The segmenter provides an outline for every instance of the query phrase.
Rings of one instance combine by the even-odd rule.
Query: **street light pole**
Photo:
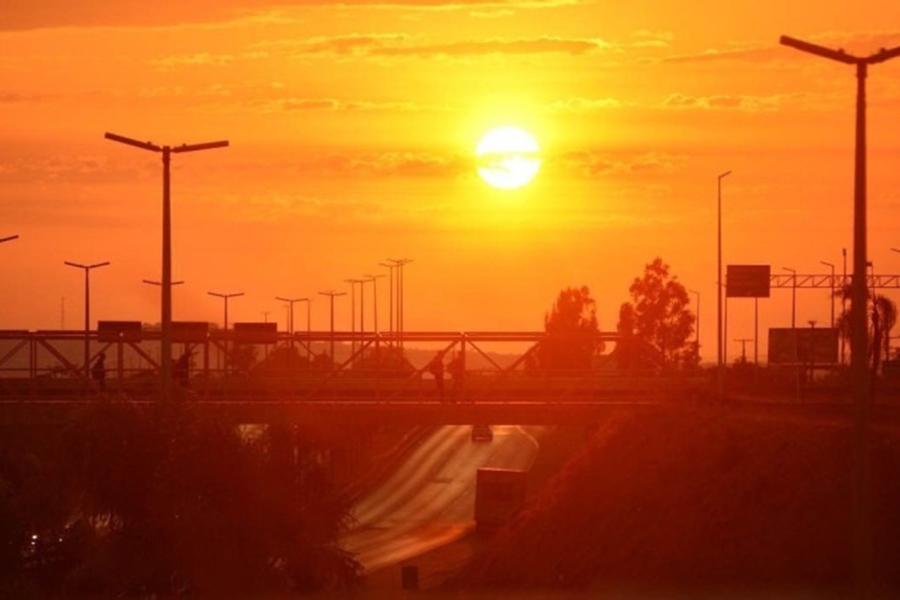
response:
[[[687,290],[696,295],[697,303],[697,316],[696,337],[696,344],[698,353],[699,355],[700,337],[700,310],[701,306],[700,301],[700,292],[695,290]]]
[[[831,271],[830,285],[831,295],[831,328],[833,329],[835,326],[835,300],[834,296],[835,292],[835,264],[825,261],[820,261],[821,264],[830,267]]]
[[[373,286],[373,301],[374,331],[377,336],[379,331],[378,324],[378,313],[377,290],[377,280],[386,276],[382,274],[376,275],[372,275],[366,274],[364,282],[371,282]]]
[[[796,270],[788,267],[783,267],[783,269],[792,273],[792,311],[791,328],[795,330],[796,316],[796,286],[797,282],[796,275]]]
[[[208,295],[218,297],[224,299],[224,366],[225,374],[228,375],[229,360],[228,337],[228,306],[230,298],[243,296],[244,292],[228,293],[221,293],[208,291]]]
[[[872,537],[870,507],[869,416],[872,386],[867,369],[868,356],[866,278],[867,251],[866,128],[866,91],[865,82],[869,65],[881,63],[900,55],[900,47],[885,49],[865,57],[852,56],[842,50],[834,50],[782,35],[780,43],[820,57],[855,66],[857,82],[855,148],[853,258],[853,277],[851,281],[851,377],[855,394],[854,445],[854,462],[856,477],[854,488],[854,567],[859,593],[868,596],[872,583]]]
[[[218,141],[193,144],[183,144],[179,146],[159,145],[152,143],[133,139],[108,132],[103,136],[107,139],[146,150],[162,154],[163,172],[162,242],[161,324],[161,335],[162,339],[161,358],[161,398],[165,403],[171,400],[172,388],[171,339],[172,335],[171,312],[171,245],[170,190],[170,162],[171,154],[199,151],[229,146],[229,141]]]
[[[295,331],[294,324],[294,303],[302,301],[308,301],[308,298],[294,298],[276,297],[276,300],[288,303],[289,307],[289,321],[288,326],[290,338],[291,359],[292,361],[294,346],[294,335]]]
[[[19,235],[12,235],[6,237],[0,238],[0,243],[11,241],[15,240],[19,238]]]
[[[717,181],[717,299],[717,390],[720,400],[724,395],[724,374],[723,351],[723,332],[722,309],[723,298],[722,255],[722,224],[721,195],[722,179],[731,174],[731,170],[718,174]]]
[[[355,355],[356,349],[356,331],[355,326],[356,322],[355,318],[356,310],[355,294],[356,284],[360,284],[363,282],[359,279],[350,278],[343,280],[351,285],[351,353]]]
[[[394,329],[394,294],[395,290],[394,277],[394,270],[397,265],[390,263],[379,263],[380,266],[388,267],[389,273],[389,331],[390,337],[393,337]]]
[[[110,265],[109,261],[87,265],[68,261],[64,261],[65,265],[82,269],[84,270],[85,290],[84,337],[84,368],[86,380],[90,380],[90,343],[89,339],[90,325],[90,279],[89,275],[91,270]]]
[[[320,291],[319,294],[327,296],[330,298],[330,357],[331,365],[330,369],[333,370],[334,366],[334,299],[338,296],[346,295],[346,292],[338,292],[331,290],[327,291]]]
[[[842,316],[847,314],[846,310],[847,266],[847,252],[846,248],[842,248],[843,268],[841,286],[841,294]],[[845,342],[844,335],[840,335],[841,345],[841,366],[843,367],[845,363]]]
[[[405,258],[403,259],[387,259],[397,267],[397,304],[396,302],[397,313],[396,324],[397,322],[396,330],[398,334],[399,346],[402,350],[403,345],[402,336],[404,329],[404,318],[403,277],[404,266],[414,261],[412,259]]]

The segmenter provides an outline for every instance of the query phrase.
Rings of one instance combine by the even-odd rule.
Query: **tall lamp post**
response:
[[[700,310],[701,306],[700,301],[700,292],[695,290],[687,290],[691,293],[696,295],[697,305],[697,314],[696,339],[695,343],[696,343],[698,353],[699,353],[700,339]]]
[[[855,57],[841,50],[835,50],[786,36],[779,38],[782,44],[820,57],[855,66],[857,79],[854,195],[853,276],[851,282],[851,377],[855,394],[854,443],[854,462],[856,477],[854,488],[854,568],[859,592],[865,595],[870,592],[872,580],[872,535],[869,503],[870,469],[868,454],[869,440],[869,408],[871,384],[867,371],[868,347],[866,315],[867,311],[866,285],[867,242],[866,189],[866,91],[865,82],[869,65],[881,63],[900,55],[900,47],[885,49],[865,57]]]
[[[397,323],[396,330],[398,334],[399,345],[402,350],[403,344],[402,337],[404,329],[404,303],[403,290],[404,292],[403,281],[404,277],[403,273],[405,265],[414,261],[412,259],[405,258],[401,259],[387,259],[397,267],[397,274],[396,281],[397,291],[396,298],[397,296],[396,309],[397,314],[396,323]]]
[[[835,326],[835,264],[825,261],[820,261],[820,264],[830,267],[831,271],[830,283],[831,297],[831,328],[833,329]]]
[[[796,270],[788,267],[784,267],[782,269],[792,273],[792,309],[791,328],[794,329],[796,322],[796,293],[797,285]]]
[[[221,293],[210,291],[208,291],[208,295],[223,299],[224,303],[224,325],[223,330],[225,335],[224,344],[224,369],[227,376],[229,368],[228,332],[228,306],[230,298],[239,297],[244,295],[244,292],[228,293]]]
[[[8,236],[1,238],[0,239],[0,243],[11,241],[18,239],[20,237],[17,235],[10,235],[12,236]]]
[[[330,352],[331,370],[334,366],[334,299],[338,296],[346,295],[346,292],[338,292],[331,290],[326,291],[320,291],[319,294],[330,297]]]
[[[288,330],[289,330],[290,340],[291,357],[293,357],[295,327],[294,326],[294,303],[302,301],[308,301],[308,298],[294,298],[276,297],[276,300],[288,303],[289,307]]]
[[[86,380],[90,380],[90,343],[89,339],[90,325],[90,271],[94,269],[110,265],[109,261],[87,265],[68,261],[64,261],[64,264],[68,266],[82,269],[84,271],[85,291],[84,332],[84,368]]]
[[[364,283],[368,283],[371,282],[373,286],[373,310],[374,324],[373,322],[374,331],[377,335],[379,331],[378,326],[378,312],[377,289],[377,279],[383,278],[386,276],[382,274],[376,275],[370,275],[365,275]]]
[[[722,310],[723,298],[722,255],[722,207],[721,197],[722,179],[731,174],[731,170],[718,174],[717,181],[717,300],[717,387],[718,395],[721,399],[724,394],[724,373],[723,350],[723,329]]]
[[[360,284],[360,288],[362,288],[362,280],[353,278],[343,280],[351,285],[351,353],[355,355],[356,349],[356,329],[355,327],[356,321],[355,317],[356,313],[356,305],[355,294],[356,284]]]
[[[307,369],[311,366],[312,357],[311,352],[311,298],[302,298],[298,301],[306,302],[307,308],[306,330],[307,336]]]
[[[162,242],[161,324],[161,335],[162,339],[161,358],[161,399],[165,402],[171,401],[172,382],[171,339],[172,335],[171,314],[171,254],[170,165],[171,154],[200,151],[229,146],[229,141],[219,141],[191,144],[183,144],[179,146],[159,145],[150,142],[136,140],[108,132],[103,136],[107,139],[146,150],[162,154],[163,172]]]
[[[394,329],[394,294],[395,290],[394,277],[394,271],[397,265],[389,262],[388,263],[380,262],[379,265],[388,268],[389,272],[389,331],[390,337],[393,337]]]

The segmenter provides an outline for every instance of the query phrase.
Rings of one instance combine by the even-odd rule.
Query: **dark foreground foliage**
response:
[[[255,437],[242,435],[235,426],[193,413],[188,405],[139,410],[129,404],[104,402],[87,408],[64,423],[48,423],[33,427],[3,424],[0,445],[0,597],[101,595],[110,596],[199,594],[208,595],[341,589],[357,583],[359,565],[334,544],[348,517],[349,507],[330,487],[318,461],[302,459],[295,433],[286,428],[262,428]]]
[[[852,551],[852,428],[845,420],[711,408],[635,413],[604,425],[584,450],[497,536],[462,579],[464,587],[541,588],[720,590],[813,590],[842,597],[853,594]],[[900,591],[900,435],[896,429],[876,429],[872,444],[872,523],[874,531],[874,577],[876,586],[894,598]]]

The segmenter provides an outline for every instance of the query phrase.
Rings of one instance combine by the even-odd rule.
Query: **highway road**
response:
[[[472,442],[470,426],[445,426],[435,432],[380,486],[358,503],[353,512],[356,524],[342,539],[341,546],[355,555],[367,573],[398,563],[463,537],[474,530],[475,485],[477,469],[481,467],[505,468],[528,470],[535,460],[539,447],[537,440],[518,426],[493,426],[493,440],[489,442]]]

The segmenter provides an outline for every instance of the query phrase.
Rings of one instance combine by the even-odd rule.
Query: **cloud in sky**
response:
[[[462,10],[488,12],[542,9],[581,4],[587,0],[344,0],[186,0],[154,3],[150,11],[146,0],[77,0],[31,0],[27,2],[9,2],[10,6],[4,6],[4,15],[0,22],[0,31],[20,31],[45,28],[78,27],[135,27],[209,23],[244,18],[253,13],[309,8],[355,7],[361,9],[401,9]]]

